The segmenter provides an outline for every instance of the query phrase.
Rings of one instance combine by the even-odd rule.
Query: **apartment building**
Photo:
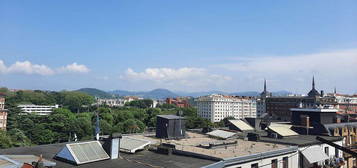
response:
[[[7,122],[7,112],[5,108],[5,98],[0,96],[0,130],[6,130]]]
[[[230,96],[224,95],[218,95],[214,94],[212,95],[204,96],[200,97],[195,100],[198,112],[198,116],[208,119],[213,122],[218,122],[227,117],[233,117],[239,119],[247,117],[251,117],[255,118],[257,115],[257,106],[255,98],[249,97]]]
[[[53,111],[53,109],[59,108],[59,105],[37,105],[29,104],[26,104],[22,105],[18,105],[19,109],[20,107],[21,109],[24,113],[27,113],[39,115],[48,115],[52,113]]]
[[[96,101],[97,101],[96,104],[99,105],[106,105],[110,107],[120,107],[124,106],[127,101],[124,99],[105,99],[97,98]]]
[[[181,108],[185,107],[189,107],[188,98],[182,98],[176,97],[178,98],[167,98],[166,101],[167,104],[173,104],[177,106],[178,107],[183,107]]]

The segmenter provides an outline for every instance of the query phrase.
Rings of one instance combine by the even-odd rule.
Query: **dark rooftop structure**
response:
[[[157,138],[172,139],[177,139],[184,138],[185,136],[185,122],[184,117],[182,117],[174,115],[157,115],[156,132],[156,136]]]
[[[76,166],[68,163],[53,159],[56,154],[65,146],[65,142],[61,144],[42,145],[30,147],[22,147],[6,149],[0,149],[0,153],[4,155],[10,154],[15,155],[36,155],[38,156],[42,154],[45,159],[56,162],[56,167],[65,168],[73,167],[94,168],[94,167],[107,168],[117,167],[124,168],[149,168],[156,167],[185,168],[194,168],[201,167],[215,163],[215,161],[177,155],[169,155],[159,154],[155,152],[149,151],[142,151],[136,154],[131,154],[121,153],[121,158],[117,159],[94,162]]]

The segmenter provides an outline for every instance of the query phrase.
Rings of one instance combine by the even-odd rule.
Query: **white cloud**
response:
[[[91,70],[89,68],[82,64],[77,64],[75,61],[74,63],[64,66],[58,69],[59,72],[64,73],[62,72],[69,73],[87,73]]]
[[[50,68],[45,65],[33,64],[31,62],[27,61],[22,61],[24,62],[18,61],[8,67],[7,67],[1,59],[0,62],[0,72],[3,73],[12,73],[29,74],[48,75],[53,75],[55,72]]]
[[[257,57],[249,59],[242,59],[242,60],[232,63],[216,65],[216,67],[224,68],[224,69],[236,71],[253,72],[276,73],[290,73],[319,72],[338,73],[345,72],[349,73],[353,70],[357,63],[357,49],[353,49],[349,50],[345,50],[329,52],[325,52],[310,54],[305,54],[289,56],[263,57]]]
[[[354,87],[357,83],[357,72],[356,68],[357,62],[357,49],[349,49],[347,50],[341,50],[325,52],[321,52],[308,54],[303,54],[287,56],[271,56],[247,58],[234,58],[230,60],[230,63],[214,65],[212,67],[225,69],[231,71],[231,73],[239,74],[239,78],[236,78],[238,83],[244,84],[248,81],[256,80],[255,84],[259,81],[258,85],[251,84],[252,88],[245,86],[245,88],[254,89],[260,86],[262,78],[266,78],[271,81],[269,85],[271,88],[275,88],[275,90],[284,90],[296,91],[304,94],[311,86],[311,78],[314,74],[317,79],[317,84],[320,89],[332,90],[335,86],[346,92],[353,92]]]
[[[213,74],[209,73],[206,69],[202,68],[183,67],[183,68],[174,69],[172,68],[148,68],[141,72],[135,72],[132,68],[128,68],[124,75],[121,76],[121,79],[130,81],[135,82],[139,82],[143,81],[150,82],[155,84],[159,87],[169,87],[175,89],[185,87],[189,87],[193,88],[204,89],[202,87],[210,86],[214,85],[215,86],[224,84],[231,79],[231,77],[222,75]]]
[[[4,60],[0,60],[0,74],[25,74],[30,75],[35,74],[44,76],[53,75],[59,73],[65,72],[70,73],[86,73],[90,71],[85,65],[74,63],[57,69],[57,71],[56,71],[49,67],[45,65],[41,64],[34,64],[29,61],[18,61],[13,64],[7,67],[3,61]]]

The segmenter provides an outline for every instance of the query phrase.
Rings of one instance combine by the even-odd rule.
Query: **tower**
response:
[[[315,86],[315,82],[314,77],[313,75],[312,82],[312,88],[308,94],[309,97],[313,97],[320,96],[320,93],[316,90]]]
[[[264,79],[264,89],[262,93],[260,94],[261,98],[271,97],[271,93],[267,91],[266,79]]]

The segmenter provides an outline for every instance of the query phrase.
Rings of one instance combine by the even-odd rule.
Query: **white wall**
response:
[[[298,152],[294,152],[294,153],[283,155],[275,157],[268,158],[256,161],[248,162],[243,164],[233,165],[235,166],[230,166],[227,168],[251,168],[251,165],[255,163],[258,163],[259,168],[271,168],[271,164],[272,160],[277,159],[278,161],[278,168],[282,168],[283,166],[283,159],[284,157],[288,157],[289,158],[288,162],[289,168],[298,168]]]
[[[335,156],[335,147],[333,147],[327,144],[319,144],[321,145],[316,145],[305,147],[301,147],[300,146],[299,151],[302,151],[309,147],[320,147],[323,152],[325,153],[324,149],[326,148],[324,147],[328,147],[329,149],[329,156],[330,158],[334,158]],[[309,167],[309,165],[308,161],[304,158],[304,167]],[[339,150],[339,157],[342,158],[343,156],[343,152]],[[334,143],[337,144],[341,146],[342,146],[342,141],[339,141]],[[322,164],[325,162],[321,162],[318,164]]]

